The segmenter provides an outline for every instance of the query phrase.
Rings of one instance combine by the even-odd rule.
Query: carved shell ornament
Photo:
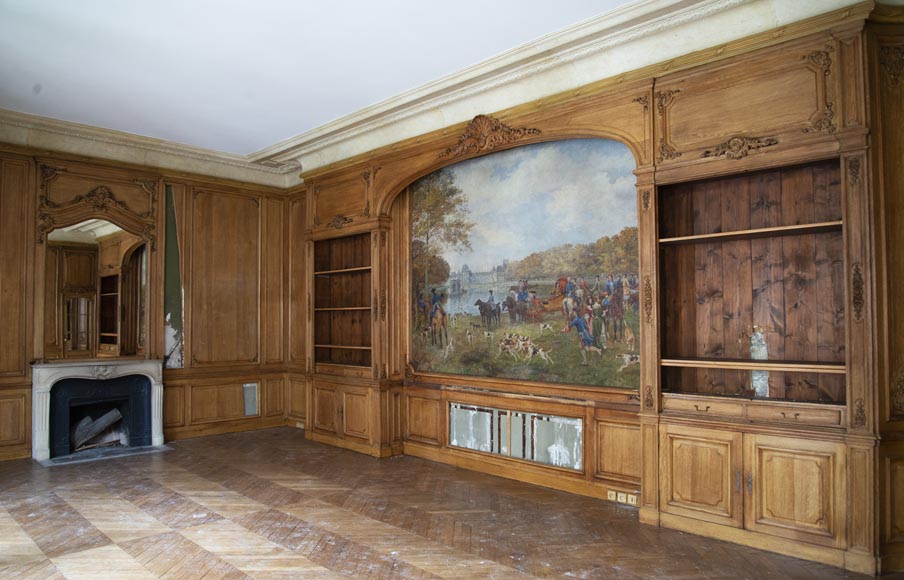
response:
[[[463,134],[458,137],[458,143],[454,146],[448,148],[439,154],[439,158],[450,157],[457,157],[476,154],[480,152],[492,150],[499,146],[510,143],[531,135],[539,135],[541,131],[535,128],[514,128],[504,124],[499,120],[486,115],[478,115],[471,121]]]
[[[759,149],[772,146],[778,144],[778,140],[774,138],[763,138],[736,136],[731,138],[727,141],[718,145],[713,150],[708,150],[703,153],[703,157],[708,158],[725,157],[729,159],[740,159],[747,156],[750,152]]]

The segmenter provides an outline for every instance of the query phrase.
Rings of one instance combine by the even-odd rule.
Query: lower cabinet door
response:
[[[329,386],[320,386],[315,384],[313,388],[313,426],[315,430],[336,434],[337,432],[337,392],[335,387]]]
[[[844,445],[838,443],[762,435],[745,435],[745,446],[746,487],[745,512],[745,525],[749,530],[831,547],[843,547],[845,540],[845,491],[844,487],[845,455]]]
[[[343,387],[341,391],[341,423],[343,436],[361,439],[369,443],[371,439],[371,418],[370,390],[366,388]]]
[[[735,432],[670,425],[663,425],[660,432],[661,508],[664,512],[735,527],[741,527],[743,523],[742,496],[742,446],[743,434]]]

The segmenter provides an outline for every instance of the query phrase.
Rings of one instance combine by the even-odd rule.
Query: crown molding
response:
[[[0,109],[0,141],[5,143],[284,188],[301,184],[298,172],[316,170],[392,144],[469,121],[478,113],[498,112],[638,71],[648,74],[655,65],[659,74],[670,70],[670,61],[757,35],[774,34],[760,44],[788,40],[787,25],[811,19],[820,20],[812,28],[832,26],[838,22],[815,18],[839,10],[846,15],[854,5],[866,15],[874,7],[870,0],[641,0],[520,46],[504,53],[248,155],[239,155],[111,130]]]
[[[505,53],[348,115],[249,155],[253,161],[298,162],[306,172],[397,142],[469,120],[477,113],[499,111],[689,54],[850,6],[872,4],[858,0],[706,0],[642,0],[520,46]]]
[[[285,187],[296,180],[291,176],[301,168],[291,160],[284,162],[269,161],[253,162],[249,157],[92,126],[0,109],[0,141],[8,144],[94,157],[103,159],[156,167],[248,182],[268,186]]]

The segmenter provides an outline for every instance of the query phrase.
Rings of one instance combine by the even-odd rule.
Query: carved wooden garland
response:
[[[724,156],[729,159],[740,159],[746,157],[751,151],[775,145],[780,142],[774,138],[763,138],[736,136],[731,138],[727,141],[718,145],[711,150],[705,151],[702,156],[706,158],[715,158]]]
[[[335,215],[331,221],[327,223],[327,226],[336,229],[340,229],[346,225],[350,224],[353,220],[349,217],[340,215]]]
[[[904,417],[904,367],[897,374],[891,386],[890,398],[891,408],[891,415],[897,419]]]
[[[855,410],[853,419],[852,426],[856,428],[863,428],[866,424],[866,418],[865,405],[863,400],[864,399],[860,398],[855,401]]]
[[[655,404],[652,386],[648,384],[645,388],[644,399],[644,408],[647,410],[652,410],[655,408]]]
[[[880,48],[880,64],[883,71],[889,79],[891,84],[895,86],[901,85],[904,78],[904,44],[887,45]]]
[[[482,151],[492,150],[499,146],[519,140],[530,135],[539,135],[541,131],[535,128],[515,128],[505,125],[499,120],[486,115],[477,115],[469,124],[464,133],[458,137],[458,142],[455,146],[447,148],[439,154],[439,158],[450,157],[457,157],[476,154]]]
[[[653,295],[653,288],[651,276],[648,274],[644,276],[643,297],[643,306],[646,324],[652,324]]]
[[[854,311],[854,319],[860,323],[863,319],[863,310],[865,306],[864,289],[864,279],[862,273],[861,267],[859,263],[853,264],[852,281],[852,303]]]

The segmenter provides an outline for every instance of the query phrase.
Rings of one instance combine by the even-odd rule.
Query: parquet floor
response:
[[[863,577],[825,566],[637,523],[636,510],[408,457],[379,460],[303,440],[302,431],[284,428],[174,442],[173,451],[46,469],[29,460],[0,463],[0,579],[187,579],[222,580],[289,578],[422,579],[443,578],[572,578],[781,579],[826,580]]]

